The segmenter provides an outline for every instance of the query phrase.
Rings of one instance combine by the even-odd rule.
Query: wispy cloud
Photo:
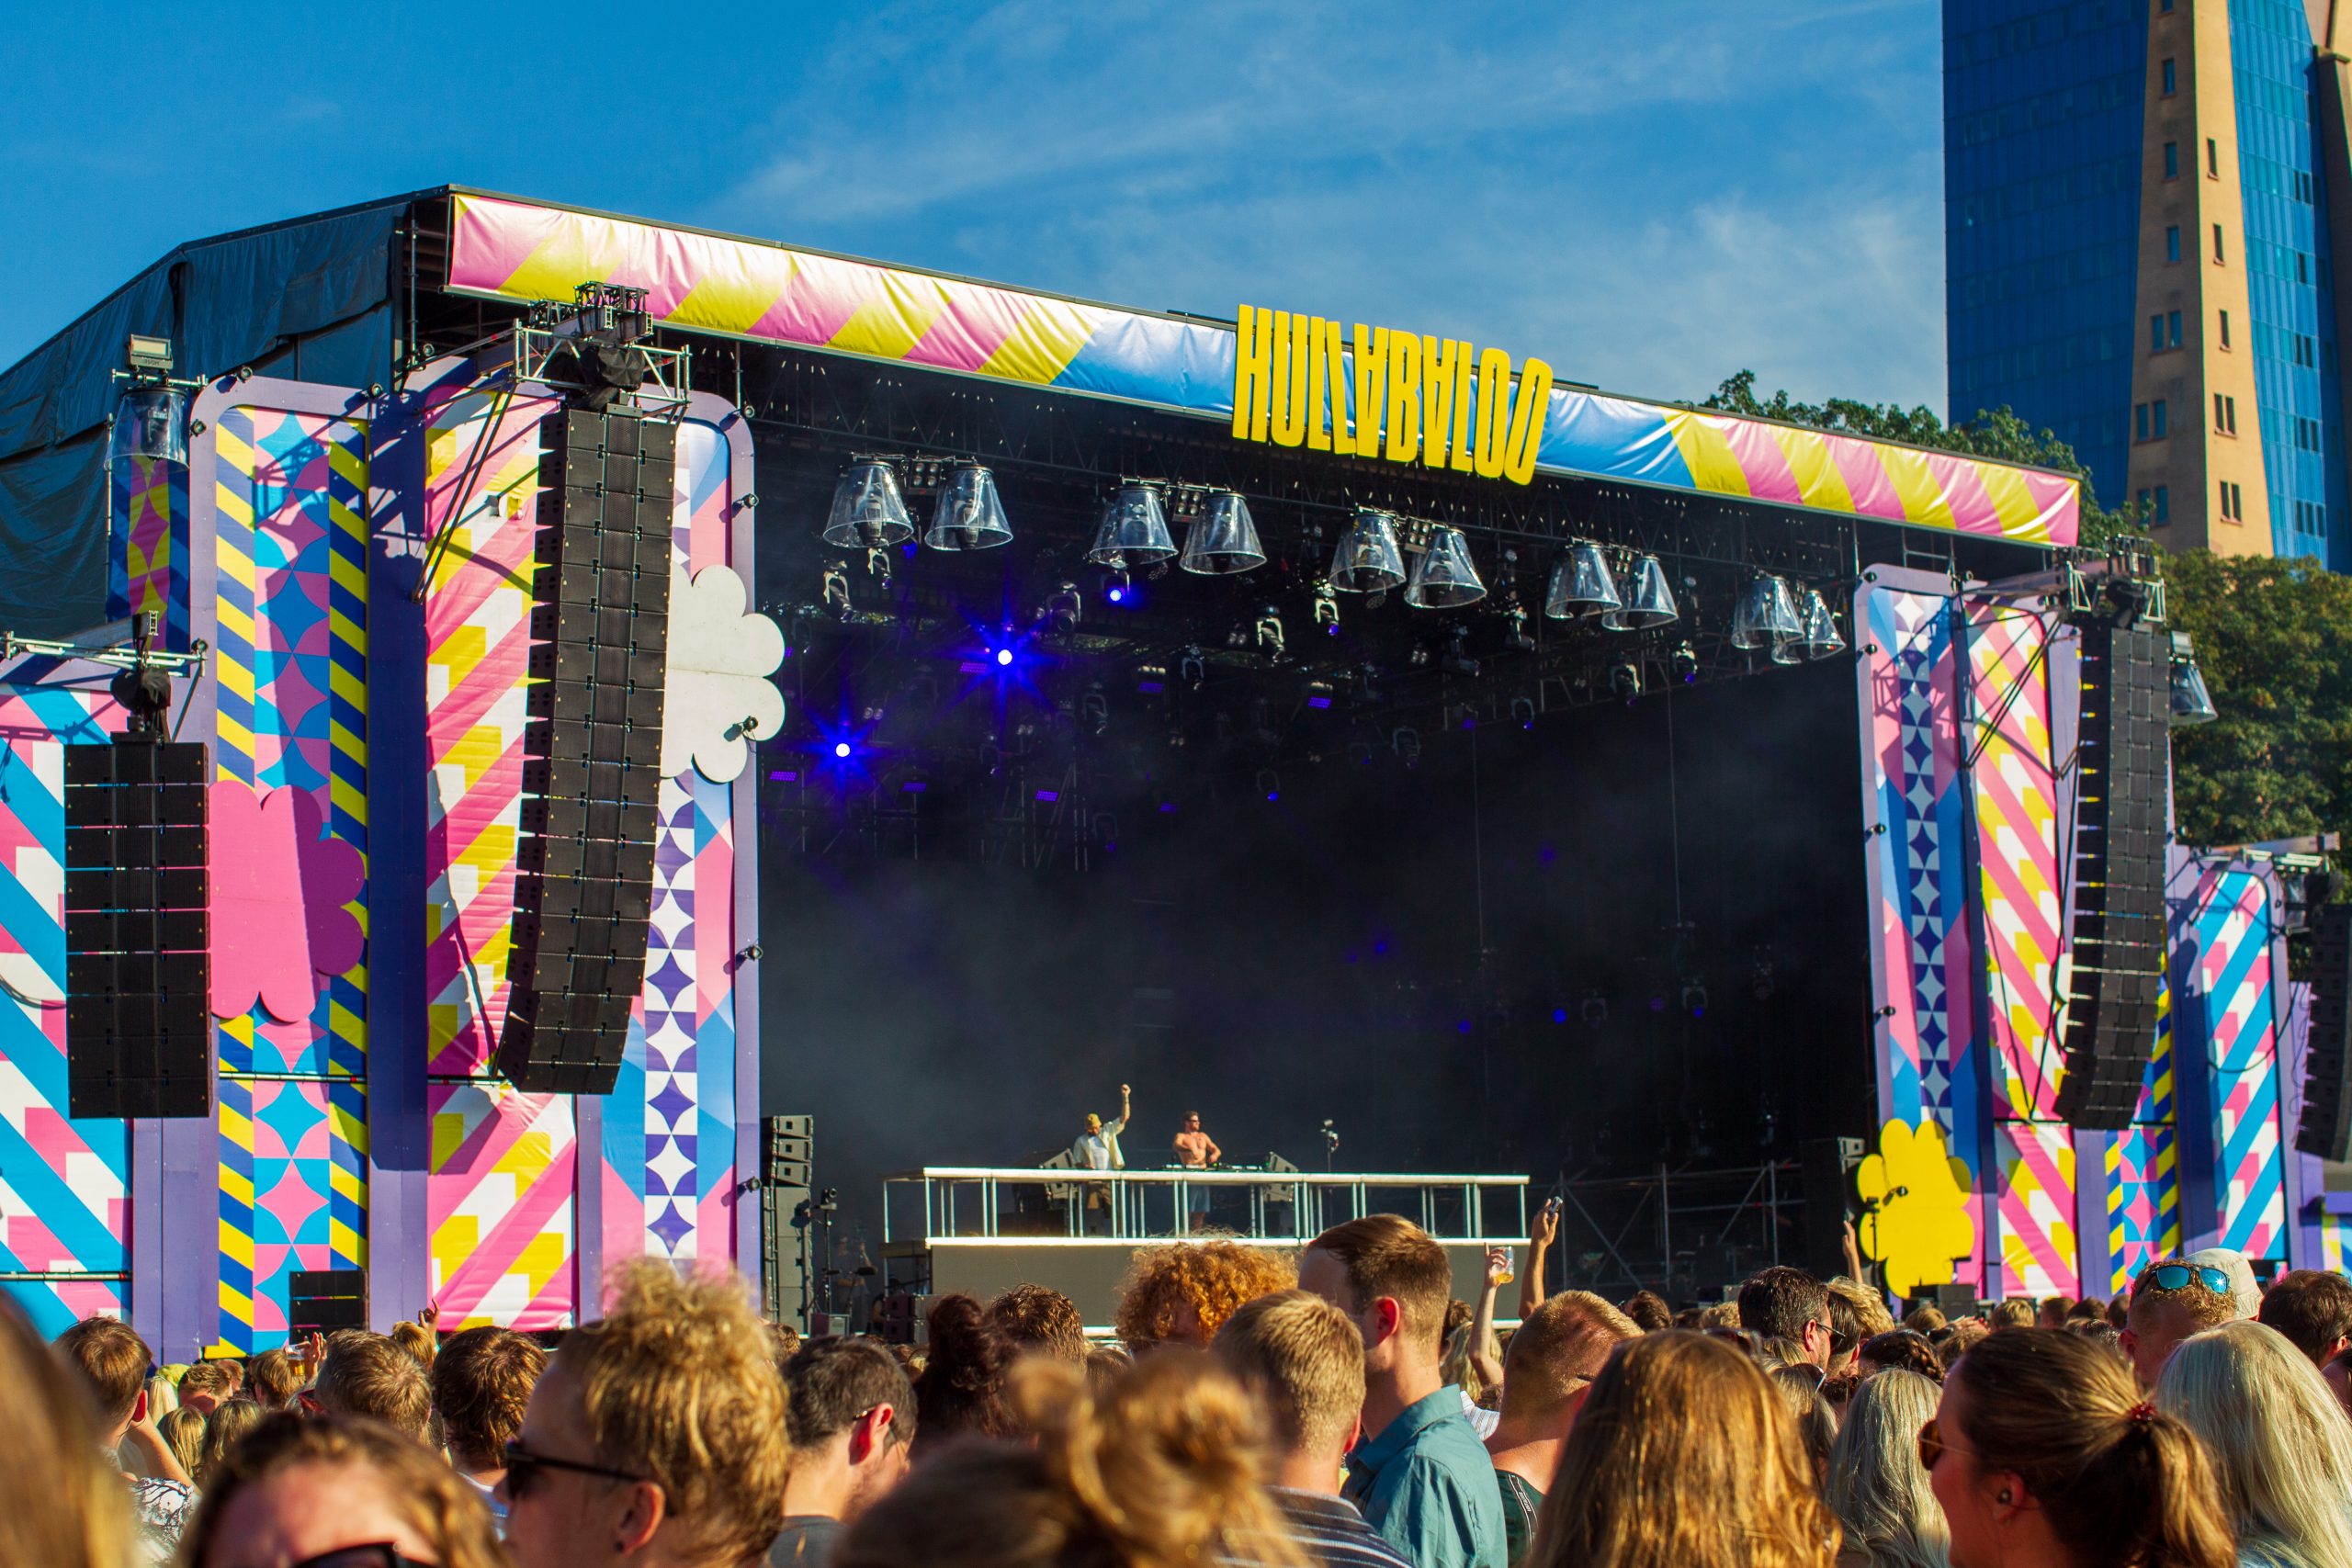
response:
[[[751,144],[755,161],[702,215],[726,226],[1142,305],[1227,312],[1242,298],[1458,333],[1550,356],[1564,374],[1657,395],[1696,396],[1743,366],[1802,393],[1941,402],[1941,249],[1933,16],[1917,6],[1653,4],[1632,10],[1271,6],[1220,0],[1174,10],[1137,0],[1089,7],[1013,0],[974,15],[916,3],[883,8],[822,43],[806,82]]]

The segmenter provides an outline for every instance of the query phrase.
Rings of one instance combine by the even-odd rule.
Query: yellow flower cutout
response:
[[[1949,1155],[1940,1123],[1927,1118],[1917,1129],[1902,1122],[1889,1122],[1883,1130],[1880,1151],[1864,1158],[1857,1172],[1857,1188],[1867,1210],[1857,1232],[1862,1251],[1884,1264],[1886,1287],[1898,1296],[1908,1296],[1922,1286],[1952,1282],[1957,1260],[1973,1253],[1976,1232],[1970,1206],[1969,1172],[1963,1161]]]

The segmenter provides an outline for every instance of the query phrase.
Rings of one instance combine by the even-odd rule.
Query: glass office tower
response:
[[[2297,0],[1947,0],[1944,7],[1949,413],[1957,420],[2005,405],[2075,446],[2104,506],[2137,504],[2170,547],[2307,556],[2352,570],[2352,511],[2346,505],[2331,220],[2352,210],[2345,132],[2346,63],[2315,46],[2315,29],[2352,30]]]

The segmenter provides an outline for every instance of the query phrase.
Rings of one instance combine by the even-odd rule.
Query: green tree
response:
[[[2008,408],[1979,412],[1972,421],[1948,425],[1924,404],[1905,410],[1896,403],[1874,404],[1838,398],[1816,405],[1795,401],[1784,389],[1766,400],[1756,396],[1754,371],[1743,369],[1726,379],[1700,406],[1705,409],[1780,421],[1833,433],[1880,439],[2061,471],[2075,477],[2081,483],[2081,543],[2101,546],[2119,535],[2140,533],[2140,518],[2132,510],[2111,511],[2099,507],[2092,492],[2090,477],[2069,446],[2046,428],[2037,432]]]
[[[2173,729],[2176,816],[2183,842],[2203,845],[2251,842],[2325,831],[2352,831],[2352,579],[2330,573],[2308,560],[2221,557],[2196,550],[2165,558],[2167,615],[2174,629],[2188,632],[2220,716],[2207,725]]]

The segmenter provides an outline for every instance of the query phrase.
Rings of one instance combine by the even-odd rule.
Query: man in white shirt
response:
[[[1125,1128],[1131,1113],[1130,1085],[1119,1085],[1120,1111],[1116,1118],[1107,1122],[1094,1112],[1086,1115],[1083,1133],[1068,1150],[1072,1168],[1082,1170],[1114,1171],[1126,1168],[1117,1140]],[[1093,1230],[1097,1213],[1106,1213],[1112,1207],[1112,1194],[1109,1183],[1088,1183],[1085,1188],[1086,1229]]]

